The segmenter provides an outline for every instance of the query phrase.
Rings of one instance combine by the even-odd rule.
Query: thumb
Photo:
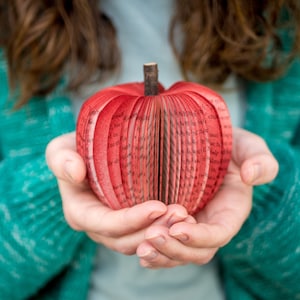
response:
[[[46,152],[46,160],[49,167],[54,174],[58,179],[66,181],[72,183],[81,183],[85,179],[86,175],[86,167],[84,162],[81,156],[77,153],[75,143],[75,133],[70,133],[58,137],[54,139],[47,145]]]
[[[244,162],[241,167],[241,177],[244,183],[251,185],[258,185],[270,182],[275,178],[278,172],[278,163],[272,155],[264,154],[260,154],[252,157]]]
[[[257,185],[266,183],[272,181],[276,177],[279,168],[277,160],[273,156],[266,143],[262,138],[257,135],[242,129],[234,128],[234,136],[233,159],[236,164],[240,167],[240,174],[243,182],[249,185]]]

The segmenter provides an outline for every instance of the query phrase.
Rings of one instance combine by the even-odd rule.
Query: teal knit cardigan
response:
[[[34,98],[21,110],[13,111],[13,101],[9,99],[6,61],[0,51],[0,189],[1,193],[0,206],[0,300],[30,299],[81,300],[86,298],[90,276],[96,245],[88,239],[84,233],[76,232],[69,228],[64,219],[56,179],[47,167],[44,154],[47,143],[56,136],[74,130],[75,124],[69,99],[60,87],[44,99]],[[297,60],[282,79],[272,82],[263,84],[248,82],[246,86],[247,103],[246,127],[265,138],[280,164],[280,171],[278,176],[272,183],[255,188],[252,213],[237,236],[225,247],[218,251],[228,299],[240,300],[261,299],[267,300],[300,299],[300,132],[300,64]]]

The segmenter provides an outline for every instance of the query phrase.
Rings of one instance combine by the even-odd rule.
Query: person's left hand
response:
[[[236,235],[249,214],[252,206],[252,186],[269,182],[273,180],[277,174],[278,170],[278,163],[272,155],[263,139],[256,135],[241,129],[234,129],[233,134],[233,141],[232,158],[228,168],[228,172],[221,187],[214,197],[206,206],[206,207],[194,216],[194,223],[190,217],[188,222],[176,222],[172,224],[158,221],[147,229],[145,233],[145,241],[140,244],[137,249],[137,254],[140,258],[140,263],[143,267],[152,268],[166,268],[190,263],[199,264],[203,264],[207,263],[212,259],[219,248],[225,245]],[[173,212],[177,208],[173,206],[172,208]]]

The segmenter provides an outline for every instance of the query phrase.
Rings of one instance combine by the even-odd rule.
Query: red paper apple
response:
[[[88,178],[92,189],[101,201],[113,209],[118,209],[131,206],[149,200],[157,199],[167,204],[175,203],[183,205],[192,214],[200,210],[214,195],[220,186],[226,173],[228,164],[231,157],[232,137],[230,118],[227,108],[222,98],[209,88],[190,82],[180,82],[176,83],[166,90],[157,82],[157,64],[145,64],[145,83],[129,83],[103,89],[88,99],[84,104],[79,115],[77,126],[77,145],[78,151],[85,160],[88,171]]]

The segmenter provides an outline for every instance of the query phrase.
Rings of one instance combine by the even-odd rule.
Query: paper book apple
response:
[[[77,147],[78,151],[84,159],[87,166],[89,183],[94,192],[102,202],[114,209],[118,209],[131,206],[149,200],[157,199],[167,204],[176,203],[184,206],[192,214],[200,210],[214,195],[220,186],[225,175],[231,157],[232,137],[230,117],[226,105],[223,100],[217,93],[206,87],[195,83],[187,82],[180,82],[176,83],[166,90],[158,82],[157,64],[144,64],[144,82],[129,83],[106,88],[91,96],[83,105],[80,112],[77,125]]]

